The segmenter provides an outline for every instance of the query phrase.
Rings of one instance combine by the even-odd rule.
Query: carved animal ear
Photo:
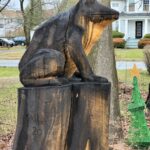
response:
[[[97,0],[80,0],[81,2],[86,3],[93,3]]]

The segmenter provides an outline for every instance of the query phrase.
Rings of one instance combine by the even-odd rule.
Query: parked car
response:
[[[13,40],[15,43],[15,45],[26,45],[26,41],[25,37],[21,36],[23,37],[19,36],[21,37],[17,37],[13,38]]]
[[[0,46],[4,46],[11,47],[15,45],[15,42],[11,40],[9,40],[6,38],[0,38]]]

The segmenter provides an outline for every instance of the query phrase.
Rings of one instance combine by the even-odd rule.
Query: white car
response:
[[[11,40],[9,40],[6,38],[0,38],[0,46],[10,46],[11,47],[15,45],[15,42]]]

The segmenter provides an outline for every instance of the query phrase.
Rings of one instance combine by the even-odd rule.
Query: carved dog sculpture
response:
[[[147,99],[145,103],[146,103],[146,107],[150,110],[150,82],[149,84],[149,89]]]
[[[100,4],[95,0],[80,0],[74,7],[67,12],[58,15],[50,19],[38,28],[35,32],[32,40],[29,46],[21,60],[19,65],[20,75],[20,80],[24,86],[36,86],[54,84],[60,84],[65,82],[72,77],[76,70],[80,73],[82,80],[87,81],[92,81],[99,80],[103,82],[107,81],[106,79],[101,77],[99,78],[96,77],[93,72],[86,57],[90,52],[92,48],[95,43],[100,37],[105,27],[110,24],[115,20],[118,19],[119,13],[112,9],[106,7]]]

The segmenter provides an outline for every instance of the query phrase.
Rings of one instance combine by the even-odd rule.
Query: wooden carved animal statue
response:
[[[146,102],[146,106],[150,111],[150,83],[149,85],[149,89],[147,98]]]
[[[24,86],[37,86],[57,84],[61,84],[70,80],[76,71],[78,71],[83,81],[94,81],[98,80],[102,82],[108,82],[105,78],[100,77],[96,77],[93,72],[86,57],[90,53],[93,46],[99,39],[105,27],[110,24],[115,20],[118,19],[119,13],[116,11],[100,4],[95,0],[80,0],[76,5],[67,12],[58,15],[50,19],[39,27],[35,32],[31,42],[20,62],[19,66],[20,74],[20,80]]]

